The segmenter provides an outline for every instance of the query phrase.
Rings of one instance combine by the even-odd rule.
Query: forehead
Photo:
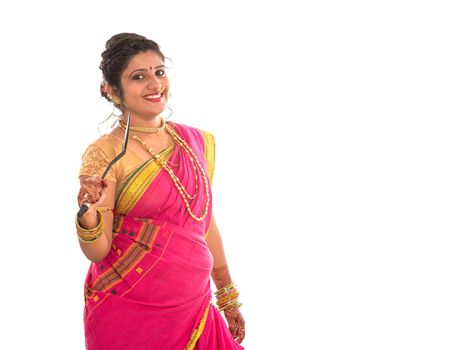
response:
[[[148,69],[149,67],[153,67],[163,65],[163,61],[160,55],[154,51],[145,51],[147,52],[142,52],[135,55],[130,61],[124,72],[132,71],[138,69]]]

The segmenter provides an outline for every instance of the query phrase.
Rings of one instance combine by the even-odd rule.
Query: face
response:
[[[152,119],[164,111],[168,100],[169,88],[169,81],[165,69],[163,61],[159,54],[153,51],[148,51],[137,54],[133,57],[124,71],[121,76],[121,83],[123,94],[123,100],[125,108],[125,112],[131,112],[132,117],[136,117],[148,120]]]

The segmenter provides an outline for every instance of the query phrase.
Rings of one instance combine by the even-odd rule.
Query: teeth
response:
[[[156,99],[161,97],[161,93],[160,93],[156,95],[150,95],[143,97],[146,99]]]

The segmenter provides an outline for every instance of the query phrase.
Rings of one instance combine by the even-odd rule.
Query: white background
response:
[[[80,250],[74,228],[80,158],[86,146],[98,136],[96,127],[112,110],[99,95],[100,72],[98,66],[106,40],[113,34],[126,31],[139,33],[157,41],[165,54],[173,59],[172,120],[212,131],[218,144],[214,188],[214,208],[234,280],[239,286],[247,328],[246,349],[470,349],[470,248],[471,173],[470,160],[470,105],[471,87],[470,12],[466,1],[200,1],[114,1],[98,1],[89,6],[78,2],[4,2],[0,9],[0,68],[2,192],[0,343],[1,349],[84,349],[83,326],[83,284],[89,263]]]

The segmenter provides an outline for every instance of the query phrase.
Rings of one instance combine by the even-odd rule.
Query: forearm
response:
[[[214,263],[211,275],[217,290],[215,293],[218,309],[224,312],[224,315],[228,323],[229,329],[231,333],[239,344],[245,337],[245,321],[239,309],[242,304],[238,300],[239,293],[232,281],[224,251],[222,240],[213,215],[206,237],[206,241],[213,256]]]
[[[77,234],[89,242],[84,242],[79,238],[80,247],[85,256],[92,262],[98,262],[103,260],[111,250],[113,221],[114,217],[113,212],[116,189],[116,183],[103,180],[99,177],[93,176],[80,176],[81,187],[77,198],[79,207],[86,203],[92,203],[89,208],[81,217],[77,219]],[[103,232],[99,236],[97,232]],[[102,220],[99,220],[100,216]]]
[[[213,267],[211,275],[212,278],[217,289],[219,289],[232,283],[232,281],[225,254],[222,239],[215,221],[215,219],[213,215],[206,237],[206,240],[213,257]]]
[[[227,265],[225,265],[218,267],[214,267],[211,274],[213,281],[217,289],[219,289],[229,285],[233,282],[232,281],[229,269]]]

